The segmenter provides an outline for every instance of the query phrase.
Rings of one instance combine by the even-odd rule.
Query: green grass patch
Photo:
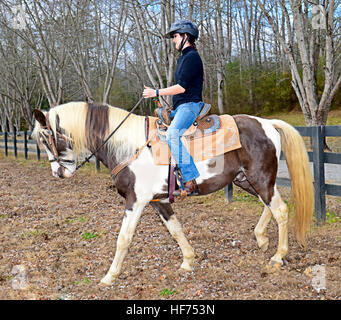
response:
[[[74,284],[74,285],[91,284],[91,280],[87,278],[84,279],[79,281],[75,281]]]
[[[260,200],[256,197],[250,194],[242,192],[237,192],[233,194],[233,201],[248,202],[254,202],[258,203],[259,201]]]
[[[71,217],[66,219],[65,222],[68,224],[72,224],[76,222],[80,222],[82,223],[86,222],[86,218],[81,216],[72,218]]]
[[[235,186],[233,188],[233,201],[252,202],[259,202],[259,199],[256,197],[250,194]],[[221,196],[225,197],[225,194],[224,189],[222,189],[216,192],[219,196]]]
[[[177,293],[175,290],[168,289],[164,289],[160,291],[160,296],[168,297],[169,296],[173,295]]]
[[[327,211],[326,214],[326,222],[329,224],[337,223],[341,222],[341,218],[340,217],[336,215],[337,214],[331,211]]]
[[[33,229],[31,230],[22,232],[21,237],[22,238],[24,239],[33,237],[37,237],[42,235],[46,235],[49,234],[45,231],[41,229]]]
[[[81,236],[83,240],[89,240],[99,237],[99,234],[90,232],[83,232]]]
[[[266,115],[262,116],[261,114],[261,117],[269,119],[279,119],[284,121],[294,126],[306,126],[306,125],[303,113],[299,111],[293,111],[291,112],[282,112],[274,113],[270,115]],[[327,124],[328,125],[341,125],[341,111],[339,110],[333,110],[328,113]]]

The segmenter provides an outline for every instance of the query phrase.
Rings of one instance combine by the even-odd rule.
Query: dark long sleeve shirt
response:
[[[178,94],[173,96],[173,110],[181,104],[189,102],[198,102],[202,101],[203,75],[203,66],[202,61],[197,51],[193,47],[189,46],[182,51],[182,55],[178,58],[176,71],[175,72],[175,78],[176,84],[178,84],[185,89],[185,93]]]

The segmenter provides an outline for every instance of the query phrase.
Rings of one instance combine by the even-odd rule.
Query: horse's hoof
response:
[[[283,263],[277,261],[271,260],[270,259],[269,266],[269,267],[275,270],[279,270]]]
[[[193,269],[191,265],[187,262],[183,262],[180,268],[180,269],[185,271],[187,272],[191,272]]]
[[[105,277],[101,279],[100,284],[107,286],[111,286],[113,282],[113,277],[109,275],[106,275]]]
[[[266,252],[268,249],[269,245],[269,241],[266,241],[266,242],[262,244],[259,248],[260,248],[262,252]]]

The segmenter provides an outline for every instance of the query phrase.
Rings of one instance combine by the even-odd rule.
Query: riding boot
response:
[[[191,181],[187,181],[184,185],[184,189],[183,190],[181,189],[174,191],[173,194],[175,196],[180,196],[180,200],[184,200],[186,196],[191,195],[198,195],[198,188],[197,184],[195,180],[189,180]]]

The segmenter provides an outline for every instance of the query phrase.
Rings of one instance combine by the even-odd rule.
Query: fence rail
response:
[[[315,215],[318,221],[326,221],[326,204],[325,195],[341,196],[341,185],[329,184],[325,182],[325,171],[324,164],[327,163],[341,165],[341,153],[324,152],[324,141],[325,137],[341,137],[341,126],[316,126],[312,127],[295,127],[302,136],[311,137],[313,151],[308,153],[309,161],[313,163],[313,168],[315,195]],[[40,160],[42,154],[46,154],[45,150],[41,150],[35,140],[28,140],[31,132],[27,131],[21,131],[14,133],[0,132],[0,151],[2,148],[5,152],[5,155],[8,156],[8,151],[13,150],[15,156],[17,156],[18,152],[24,152],[26,160],[29,154],[36,154],[37,159]],[[231,201],[233,200],[233,190],[232,183],[224,188],[226,200]],[[276,183],[281,186],[292,186],[289,178],[277,178]],[[100,162],[96,159],[96,166],[97,170],[100,170]],[[281,160],[285,159],[283,152],[281,155]],[[21,144],[21,148],[17,146]]]
[[[29,158],[29,154],[34,155],[39,160],[41,160],[41,155],[47,156],[45,149],[41,150],[38,145],[36,141],[29,139],[31,132],[29,131],[21,131],[14,133],[5,132],[0,132],[0,151],[2,148],[5,152],[5,155],[8,156],[8,151],[13,151],[16,158],[19,152],[23,152],[25,156],[25,160]],[[89,160],[96,163],[96,168],[98,172],[100,169],[100,162],[93,156],[93,160]]]

